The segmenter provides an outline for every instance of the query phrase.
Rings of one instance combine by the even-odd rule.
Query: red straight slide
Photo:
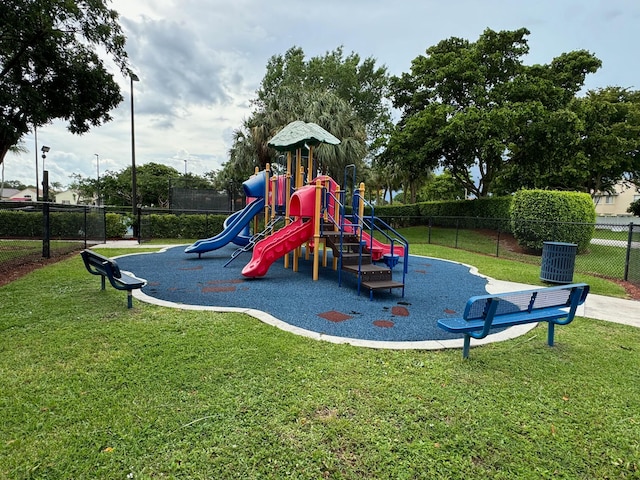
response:
[[[260,241],[254,246],[251,260],[243,269],[241,273],[247,277],[261,277],[265,275],[273,262],[301,245],[310,239],[313,235],[313,221],[309,218],[299,218],[292,223],[282,228],[275,233]]]

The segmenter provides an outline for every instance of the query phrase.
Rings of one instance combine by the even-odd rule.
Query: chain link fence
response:
[[[45,202],[0,202],[0,273],[5,273],[24,265],[39,263],[44,259],[62,256],[86,248],[89,244],[104,243],[106,239],[106,224],[104,208],[98,207],[75,205],[52,204]]]
[[[629,227],[627,245],[627,257],[625,274],[624,279],[636,285],[640,285],[640,224],[630,224]]]
[[[0,264],[19,261],[15,258],[38,258],[47,257],[45,242],[50,241],[51,247],[50,253],[54,255],[84,248],[91,243],[100,243],[106,241],[106,229],[105,210],[101,207],[57,205],[32,202],[27,204],[14,202],[0,202]],[[541,266],[541,252],[532,252],[521,246],[512,234],[512,221],[508,219],[496,219],[442,216],[438,217],[386,217],[382,219],[403,233],[411,243],[440,245]],[[575,272],[619,280],[625,280],[640,286],[640,223],[623,225],[619,223],[569,224],[558,222],[536,222],[543,225],[546,235],[545,242],[572,242],[572,238],[566,238],[566,231],[593,230],[593,235],[589,244],[578,253],[575,264]],[[230,213],[228,209],[222,207],[219,211],[140,209],[138,214],[140,229],[139,240],[144,241],[159,237],[161,231],[166,235],[167,224],[155,229],[152,219],[170,213],[176,230],[175,238],[179,238],[181,225],[188,224],[190,215],[211,216],[211,226],[205,220],[202,239],[215,234],[221,227],[215,217]],[[559,238],[560,232],[564,234],[564,238]]]
[[[541,265],[541,251],[531,251],[521,246],[512,233],[512,219],[500,219],[465,217],[443,217],[395,217],[383,218],[386,222],[406,235],[410,243],[419,243],[445,246],[537,265]],[[640,286],[640,224],[600,223],[594,224],[554,222],[540,222],[532,222],[547,232],[544,242],[574,242],[571,238],[561,237],[561,232],[565,235],[568,228],[580,232],[585,229],[594,231],[590,244],[576,256],[575,271],[581,273],[608,278],[628,281]]]

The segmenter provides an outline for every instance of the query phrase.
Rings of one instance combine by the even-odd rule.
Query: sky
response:
[[[411,61],[442,40],[457,36],[475,42],[485,29],[514,30],[525,26],[531,33],[527,38],[530,50],[524,64],[546,64],[562,53],[583,49],[594,53],[604,64],[598,72],[587,77],[585,91],[614,85],[640,91],[640,64],[637,50],[640,38],[640,2],[636,0],[408,0],[324,0],[318,3],[301,0],[113,0],[109,5],[118,12],[126,37],[130,64],[141,81],[133,83],[136,166],[155,161],[181,171],[200,175],[220,168],[227,161],[233,134],[251,114],[251,102],[265,73],[269,57],[281,55],[294,46],[301,47],[307,58],[322,56],[342,45],[345,56],[354,51],[362,58],[374,57],[377,66],[385,66],[392,76],[410,72]],[[24,137],[25,154],[8,153],[4,163],[4,179],[36,184],[36,157],[41,181],[43,164],[40,150],[43,145],[51,147],[43,162],[51,181],[68,187],[74,173],[92,179],[108,171],[117,172],[131,165],[131,82],[112,67],[115,80],[120,84],[124,101],[112,113],[113,120],[79,137],[68,132],[64,122],[58,121],[37,130],[37,147],[33,133]]]

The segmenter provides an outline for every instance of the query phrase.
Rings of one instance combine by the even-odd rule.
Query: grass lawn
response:
[[[33,257],[38,259],[42,258],[43,244],[42,240],[10,240],[0,239],[0,262],[20,262]],[[50,244],[51,255],[62,254],[78,249],[82,242],[76,241],[66,241],[52,240]]]
[[[475,348],[469,361],[462,361],[460,351],[394,351],[369,349],[319,342],[287,333],[243,315],[173,310],[134,301],[134,309],[126,309],[125,294],[111,288],[100,292],[100,281],[86,273],[79,256],[45,267],[0,289],[0,412],[0,479],[116,478],[257,479],[469,478],[591,479],[595,478],[640,478],[640,329],[582,318],[556,330],[556,347],[545,346],[546,328],[541,325],[522,338]],[[515,281],[525,281],[530,274],[512,266],[510,261],[439,247],[442,255],[455,255],[493,277],[497,271]]]
[[[411,254],[433,256],[471,264],[479,268],[481,272],[494,278],[536,285],[545,285],[540,279],[541,255],[530,255],[509,250],[505,245],[501,245],[498,258],[496,255],[496,239],[473,230],[461,230],[438,228],[432,228],[430,238],[428,227],[420,226],[401,229],[398,231],[409,241]],[[603,277],[623,279],[626,250],[620,247],[591,244],[587,254],[581,254],[576,256],[574,282],[585,282],[590,284],[592,293],[620,297],[626,297],[624,289],[618,284]]]

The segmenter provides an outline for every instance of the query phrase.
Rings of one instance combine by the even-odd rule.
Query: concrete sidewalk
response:
[[[640,301],[622,299],[589,293],[584,305],[580,306],[576,315],[590,318],[608,321],[634,326],[640,328]],[[496,293],[529,289],[541,287],[531,285],[497,280],[487,277],[489,281],[487,287],[488,293]]]

